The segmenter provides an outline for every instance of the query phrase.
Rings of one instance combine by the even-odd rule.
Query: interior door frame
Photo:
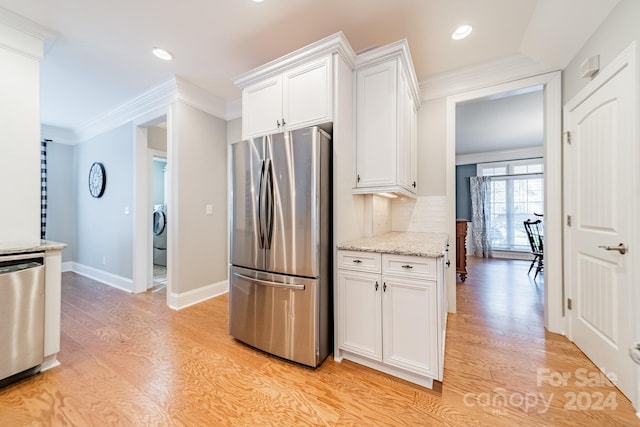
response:
[[[624,68],[630,67],[635,85],[633,89],[633,102],[635,109],[635,119],[632,123],[632,143],[633,161],[636,165],[640,165],[640,131],[639,126],[640,116],[640,68],[637,64],[638,52],[638,44],[634,41],[572,98],[564,105],[564,113],[573,110]],[[632,307],[637,307],[631,310],[635,327],[632,331],[633,338],[636,342],[640,342],[640,309],[640,288],[637,284],[639,268],[633,266],[640,265],[640,251],[634,250],[635,244],[640,244],[640,226],[635,222],[631,223],[631,235],[629,241],[630,275]],[[565,222],[563,228],[565,244],[564,255],[568,261],[573,250],[571,235],[571,229]],[[637,414],[640,418],[640,365],[635,365],[635,379],[636,384],[634,408],[639,412]],[[567,285],[567,297],[573,297],[571,270],[569,266],[565,270],[565,281]],[[640,174],[636,168],[632,168],[630,174],[632,181],[632,188],[640,188]],[[640,198],[630,196],[631,202],[632,216],[637,217],[637,213],[640,212]],[[564,187],[570,185],[569,178],[563,182],[563,190],[566,196],[565,205],[570,215],[572,207],[567,193],[570,189]],[[571,316],[567,316],[567,336],[573,343]],[[564,171],[570,171],[569,159],[564,159]],[[563,128],[563,132],[569,130]]]
[[[151,192],[152,162],[152,156],[149,152],[147,127],[165,121],[167,122],[167,151],[166,155],[168,164],[172,161],[169,157],[170,129],[169,113],[168,108],[163,107],[142,116],[134,121],[134,145],[133,149],[134,167],[134,184],[133,259],[133,293],[139,293],[146,292],[153,280],[153,269],[152,265],[153,253],[153,235],[152,230],[153,218],[148,209],[152,202]],[[167,231],[167,243],[168,247],[167,262],[167,273],[170,269],[169,250],[171,243],[171,226]],[[170,275],[167,275],[167,302],[171,293],[172,285]],[[170,207],[171,185],[169,181],[168,199],[166,202]],[[171,174],[170,166],[167,173]]]
[[[561,71],[554,71],[463,92],[459,94],[448,96],[446,100],[446,182],[448,230],[449,236],[455,236],[456,187],[455,189],[456,104],[519,89],[542,85],[544,96],[544,151],[545,237],[546,243],[544,253],[545,264],[544,281],[544,327],[551,332],[565,334],[566,328],[564,306],[562,219],[562,126]],[[448,269],[446,281],[449,287],[449,312],[455,312],[456,285],[455,269]],[[455,252],[450,251],[449,254],[455,266]]]
[[[156,158],[165,160],[165,161],[168,166],[168,153],[164,151],[160,151],[148,147],[147,154],[148,191],[149,197],[148,206],[153,206],[153,199],[154,181],[153,172],[154,162]],[[146,227],[147,231],[148,252],[149,262],[147,262],[147,290],[153,288],[154,270],[153,266],[154,264],[153,260],[154,252],[153,241],[154,237],[153,232],[154,224],[151,218],[149,227]],[[165,205],[168,206],[167,200],[165,198]],[[167,278],[169,276],[167,267]],[[165,191],[165,195],[169,192]],[[167,226],[167,233],[169,232]],[[167,247],[168,245],[168,238],[167,240]]]

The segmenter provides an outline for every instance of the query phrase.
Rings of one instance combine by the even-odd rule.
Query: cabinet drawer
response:
[[[339,250],[337,263],[339,268],[360,271],[375,273],[380,273],[381,269],[381,253],[367,252],[345,251]]]
[[[383,254],[382,259],[382,274],[389,275],[400,275],[402,276],[437,280],[437,259],[435,258]]]

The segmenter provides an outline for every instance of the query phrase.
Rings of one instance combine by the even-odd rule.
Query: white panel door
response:
[[[378,361],[382,361],[381,291],[380,275],[376,274],[342,270],[338,270],[339,297],[338,302],[338,344],[340,348]]]
[[[631,258],[629,253],[623,254],[613,249],[621,244],[632,250],[640,249],[632,246],[632,225],[637,219],[630,200],[637,191],[632,181],[633,169],[639,166],[634,160],[634,123],[636,116],[634,103],[635,83],[633,70],[627,65],[600,84],[593,84],[593,91],[581,101],[571,101],[565,109],[566,128],[570,133],[570,143],[565,144],[567,160],[568,196],[568,212],[571,216],[571,224],[568,229],[569,243],[568,263],[569,273],[568,287],[573,306],[570,312],[570,337],[601,370],[615,374],[617,387],[634,402],[635,386],[634,364],[627,354],[633,339],[633,330]]]
[[[408,370],[412,372],[437,378],[439,372],[437,364],[438,357],[437,314],[436,283],[432,281],[404,279],[388,276],[383,276],[383,309],[382,313],[383,321],[383,347],[384,363]]]

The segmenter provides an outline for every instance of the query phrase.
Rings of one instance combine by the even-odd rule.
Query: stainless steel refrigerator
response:
[[[232,206],[230,230],[231,234],[229,325],[231,335],[241,341],[272,354],[315,368],[326,358],[332,345],[332,318],[331,217],[332,213],[331,178],[331,140],[328,134],[316,126],[235,143],[231,147],[231,169]]]

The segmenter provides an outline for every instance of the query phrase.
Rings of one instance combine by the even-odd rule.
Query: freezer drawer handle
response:
[[[269,286],[278,287],[297,290],[305,290],[305,284],[289,284],[277,282],[269,281],[262,280],[254,278],[238,273],[234,273],[234,275],[240,278]]]

